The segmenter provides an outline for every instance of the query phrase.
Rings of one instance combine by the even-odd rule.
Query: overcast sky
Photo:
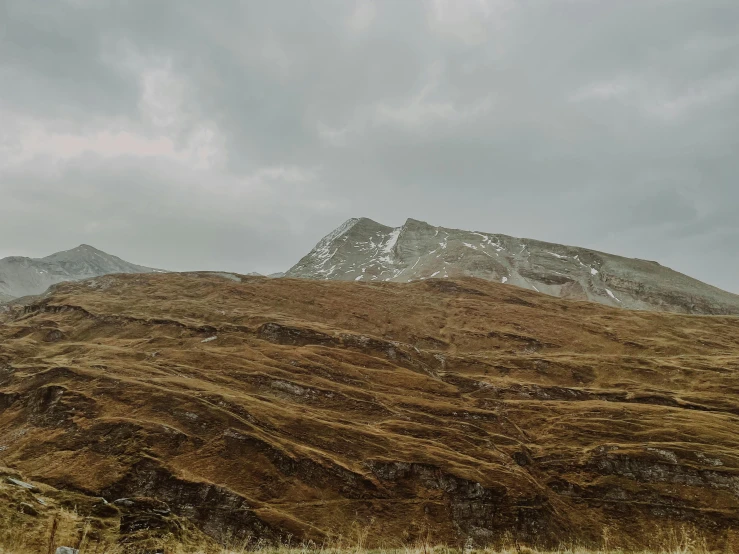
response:
[[[0,0],[0,255],[43,256],[85,242],[133,262],[175,270],[200,269],[271,272],[288,269],[324,235],[350,217],[365,216],[395,227],[410,217],[438,225],[534,238],[652,259],[733,292],[739,292],[739,6],[738,0],[224,0],[212,1]]]

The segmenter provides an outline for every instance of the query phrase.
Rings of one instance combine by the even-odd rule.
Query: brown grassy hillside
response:
[[[60,286],[45,298],[5,314],[0,330],[0,463],[44,484],[113,501],[126,496],[156,499],[212,536],[326,541],[365,529],[368,542],[494,543],[502,539],[541,545],[575,542],[630,547],[658,546],[665,534],[678,527],[696,528],[717,548],[739,547],[739,319],[634,312],[563,300],[480,280],[366,284],[243,277],[243,282],[211,274],[155,274],[104,277]]]

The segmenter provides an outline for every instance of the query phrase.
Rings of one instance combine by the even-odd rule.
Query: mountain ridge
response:
[[[87,244],[82,244],[74,248],[58,252],[39,258],[12,256],[0,259],[0,303],[8,302],[21,297],[41,294],[51,286],[61,282],[76,281],[116,273],[142,273],[161,272],[163,271],[131,263]]]
[[[286,273],[286,277],[341,280],[406,282],[437,277],[448,278],[471,276],[513,285],[558,297],[594,301],[606,305],[636,309],[710,315],[739,315],[739,296],[702,282],[653,261],[627,257],[586,248],[500,234],[438,227],[409,217],[402,226],[393,228],[366,218],[352,218],[324,237],[314,248]]]

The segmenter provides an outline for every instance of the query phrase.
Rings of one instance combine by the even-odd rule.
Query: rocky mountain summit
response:
[[[52,285],[62,282],[75,281],[117,273],[140,273],[161,272],[158,270],[133,264],[88,245],[83,244],[71,250],[59,252],[43,258],[32,258],[16,256],[0,259],[0,303],[9,301],[19,297],[41,294]]]
[[[402,227],[392,228],[366,218],[351,219],[322,239],[314,249],[287,272],[286,277],[338,280],[407,282],[435,278],[454,278],[471,276],[508,284],[567,299],[586,300],[624,308],[696,314],[739,314],[739,296],[711,286],[652,261],[627,258],[588,249],[496,234],[436,227],[410,218]]]

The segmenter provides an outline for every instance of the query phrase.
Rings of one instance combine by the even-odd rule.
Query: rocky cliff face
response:
[[[435,278],[452,278],[471,276],[508,284],[563,298],[592,301],[616,307],[696,314],[739,314],[739,297],[662,266],[656,262],[626,258],[587,249],[501,235],[436,227],[410,218],[402,227],[391,228],[365,218],[351,219],[320,241],[314,249],[287,272],[286,277],[340,280],[405,282]]]
[[[160,271],[130,263],[87,245],[81,245],[74,249],[53,254],[44,258],[37,259],[24,257],[8,257],[0,260],[0,303],[9,301],[18,297],[41,294],[50,286],[61,282],[74,281],[116,273],[146,273]]]

